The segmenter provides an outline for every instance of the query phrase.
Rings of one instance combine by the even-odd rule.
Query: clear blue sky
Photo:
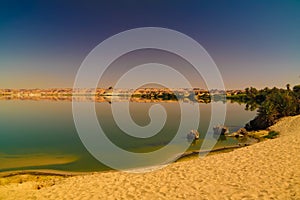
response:
[[[89,52],[99,43],[112,35],[131,28],[150,26],[170,28],[184,33],[195,39],[208,51],[221,71],[227,88],[243,88],[250,86],[261,88],[267,86],[285,87],[286,83],[293,85],[300,83],[300,1],[294,0],[281,1],[253,0],[240,1],[194,0],[160,0],[86,1],[66,1],[62,0],[44,1],[7,1],[0,1],[0,88],[31,88],[72,87],[75,75],[82,61]]]

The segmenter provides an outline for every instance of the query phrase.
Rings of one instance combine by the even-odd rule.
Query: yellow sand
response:
[[[149,173],[139,174],[130,174],[122,172],[114,172],[100,173],[78,176],[56,180],[50,184],[46,181],[30,181],[23,183],[11,183],[0,186],[0,199],[284,199],[300,199],[300,116],[295,116],[280,120],[272,129],[281,132],[280,138],[269,140],[230,152],[187,161],[175,163],[163,169]]]

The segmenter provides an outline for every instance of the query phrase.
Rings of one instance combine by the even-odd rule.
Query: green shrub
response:
[[[269,127],[275,123],[279,119],[286,116],[292,116],[300,114],[300,94],[298,97],[296,92],[299,92],[300,87],[294,86],[293,91],[275,88],[270,89],[266,88],[262,90],[257,91],[254,96],[252,93],[248,92],[250,96],[248,97],[259,106],[258,111],[258,115],[244,127],[248,130],[258,130],[265,129]],[[250,106],[246,105],[246,109]]]
[[[276,138],[279,134],[280,133],[275,131],[271,131],[267,134],[269,135],[264,136],[264,138],[271,139],[272,139]]]

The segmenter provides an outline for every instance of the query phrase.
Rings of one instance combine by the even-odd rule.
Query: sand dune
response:
[[[115,172],[97,173],[67,178],[52,178],[40,181],[32,180],[22,183],[18,183],[14,182],[0,186],[0,199],[300,199],[300,116],[284,118],[271,128],[281,132],[280,137],[229,152],[172,164],[162,170],[141,174],[132,174],[121,172]]]

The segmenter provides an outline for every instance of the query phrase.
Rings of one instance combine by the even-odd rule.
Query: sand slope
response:
[[[31,181],[23,183],[13,183],[0,186],[0,199],[300,199],[300,116],[286,118],[279,121],[272,129],[280,131],[281,135],[279,138],[259,143],[227,153],[213,155],[208,157],[196,159],[184,162],[175,163],[161,170],[149,173],[139,174],[129,174],[121,172],[115,172],[101,173],[54,180],[52,183]],[[44,187],[37,189],[37,184],[42,184]]]

